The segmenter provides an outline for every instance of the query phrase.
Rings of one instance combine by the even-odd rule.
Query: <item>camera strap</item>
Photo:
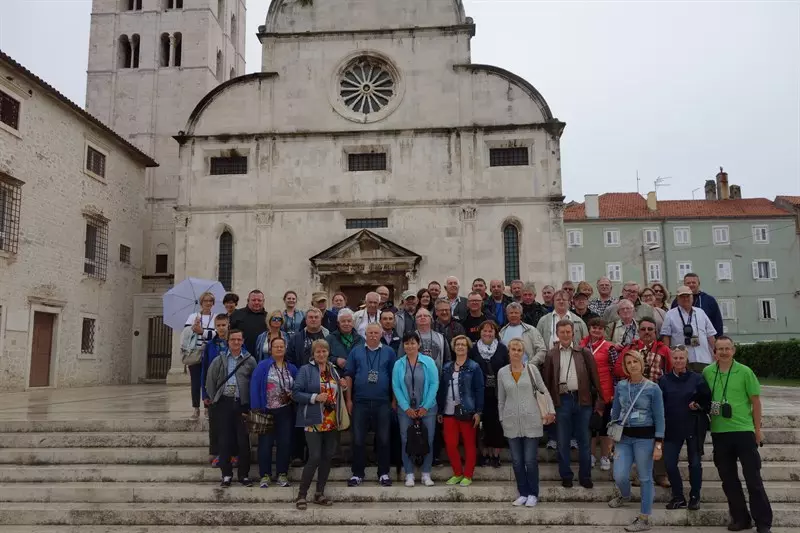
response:
[[[727,393],[728,385],[732,371],[736,363],[734,360],[727,374],[727,378],[724,385],[722,393],[722,397],[721,399],[723,403],[727,403]],[[711,394],[712,401],[714,395],[717,379],[719,375],[719,366],[717,370],[712,388],[712,396]]]
[[[683,313],[682,309],[678,308],[679,310],[679,316],[684,327],[687,325],[687,321],[685,321],[683,317]],[[688,325],[692,325],[691,324],[693,313],[693,308],[688,314]]]

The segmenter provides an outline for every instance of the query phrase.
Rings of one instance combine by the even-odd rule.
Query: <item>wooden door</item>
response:
[[[50,373],[55,315],[50,313],[34,312],[34,318],[30,374],[30,379],[29,383],[31,387],[45,387],[50,385]]]

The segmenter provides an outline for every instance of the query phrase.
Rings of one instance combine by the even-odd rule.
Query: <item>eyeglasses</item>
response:
[[[653,327],[641,327],[640,326],[639,331],[650,332],[655,331],[655,328]]]
[[[573,288],[564,288],[563,290],[567,292],[575,292],[575,289]]]
[[[675,346],[674,351],[686,351],[687,349],[687,348],[684,344],[680,344]]]
[[[283,319],[279,317],[274,317],[270,319],[270,322],[283,322]]]
[[[652,291],[656,294],[664,294],[664,291],[659,289],[655,289]]]

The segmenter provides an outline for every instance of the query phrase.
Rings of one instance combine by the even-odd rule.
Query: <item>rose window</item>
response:
[[[343,72],[340,78],[340,95],[346,107],[359,114],[367,114],[377,112],[385,108],[396,95],[395,81],[389,70],[383,62],[374,58],[358,58],[349,65]]]

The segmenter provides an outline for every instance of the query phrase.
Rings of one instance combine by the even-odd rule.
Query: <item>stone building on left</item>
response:
[[[46,386],[58,387],[126,383],[130,380],[130,349],[132,338],[133,295],[140,291],[146,168],[158,166],[155,161],[0,50],[0,390],[14,390]]]

